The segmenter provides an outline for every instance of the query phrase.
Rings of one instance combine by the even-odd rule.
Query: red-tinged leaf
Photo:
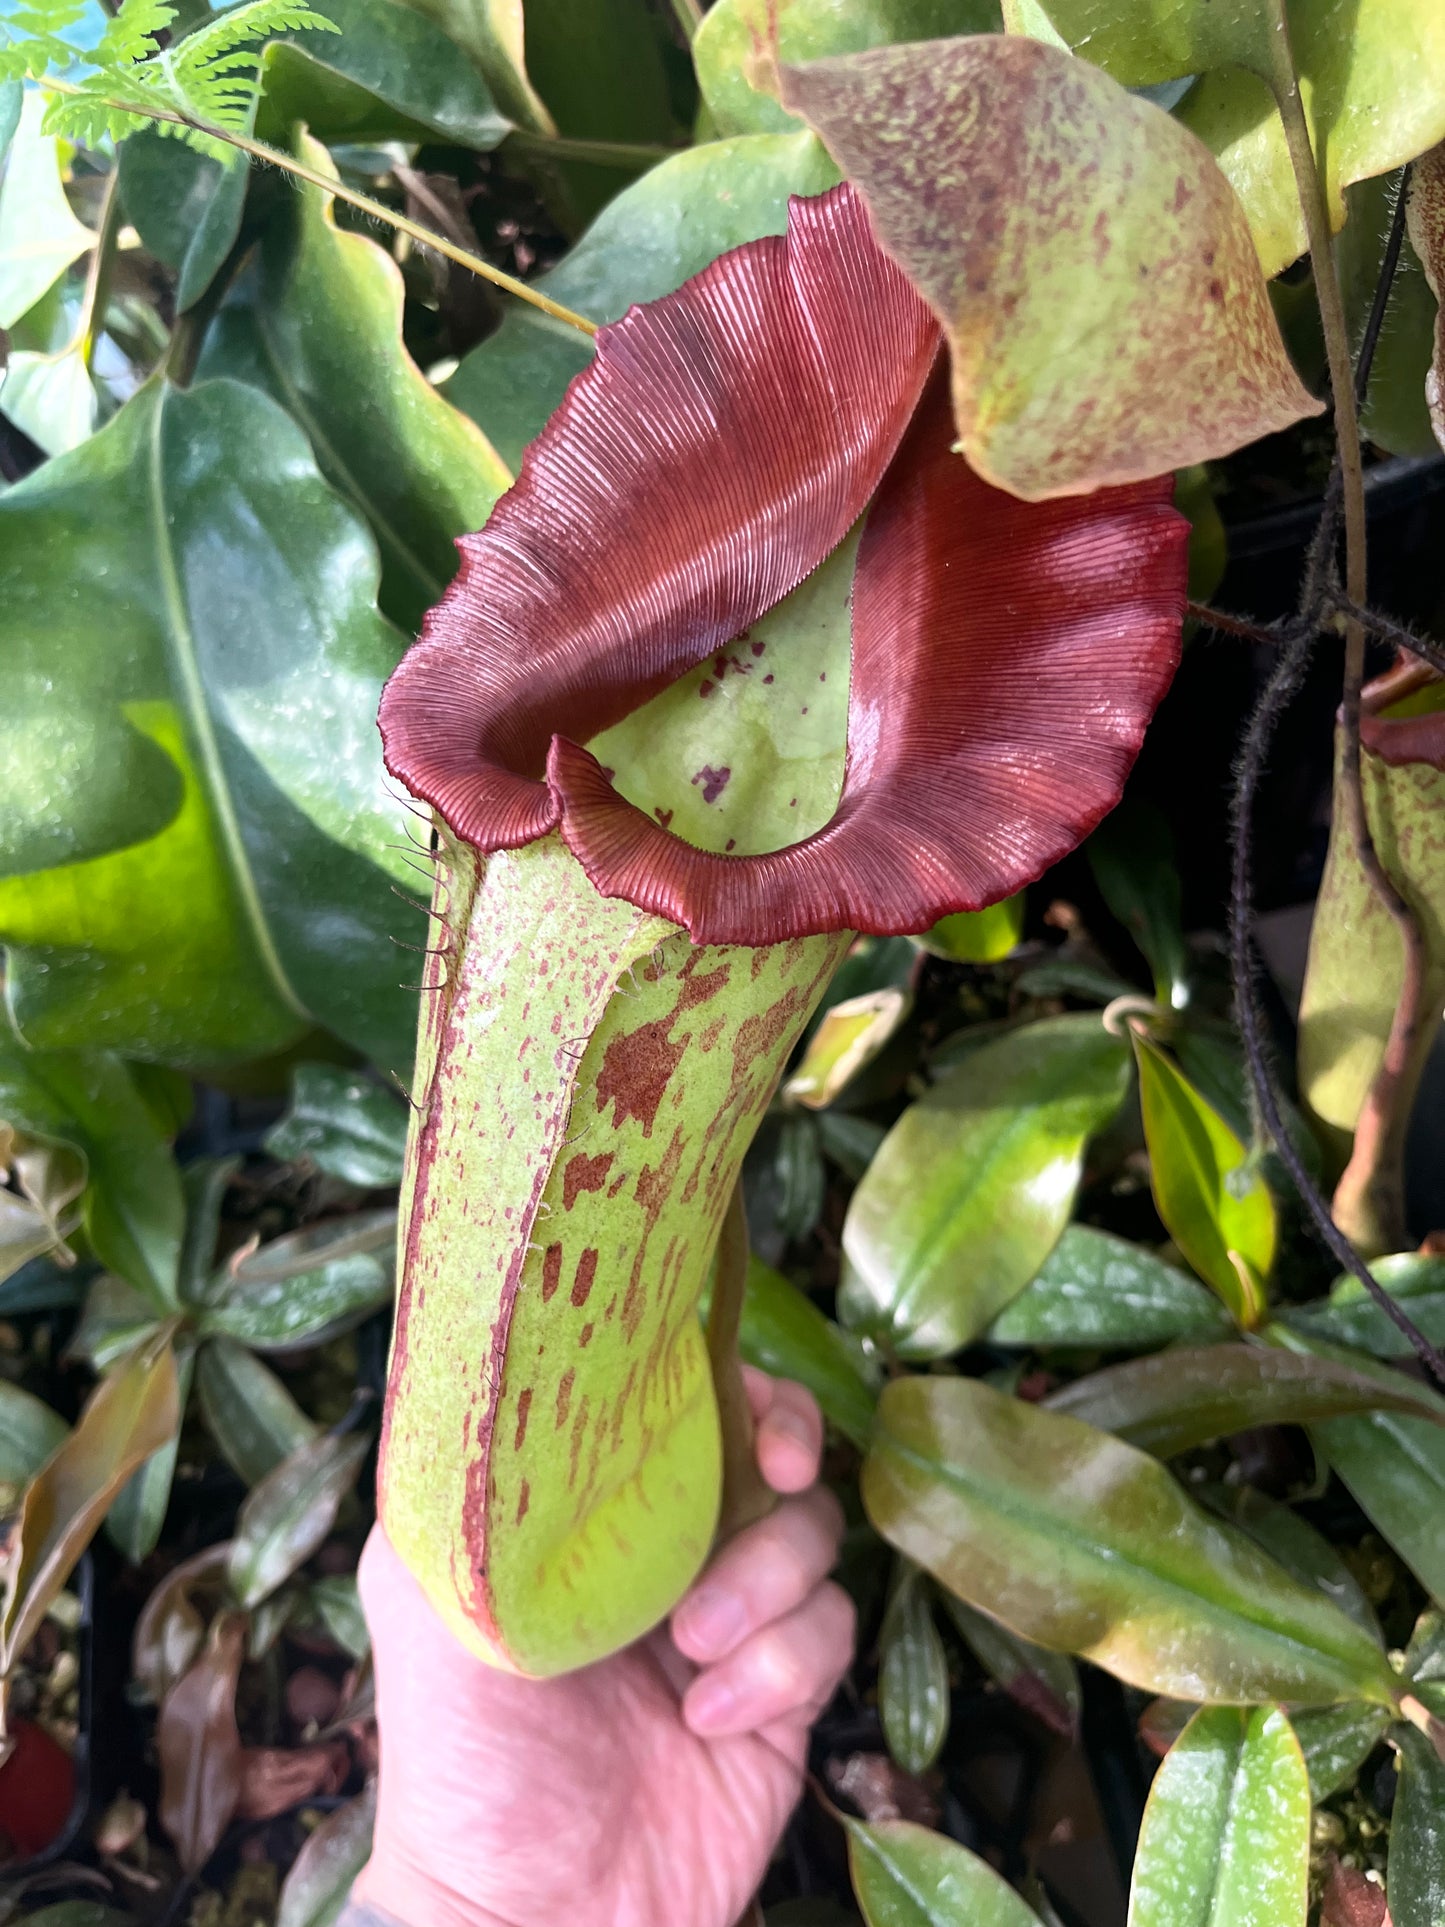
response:
[[[217,1846],[238,1805],[242,1788],[242,1746],[236,1721],[235,1692],[246,1648],[247,1621],[244,1614],[230,1612],[221,1614],[212,1625],[203,1653],[167,1695],[160,1712],[157,1735],[161,1766],[160,1819],[186,1871],[199,1869]]]
[[[879,238],[940,315],[953,351],[953,395],[963,453],[980,475],[1033,500],[1140,479],[1220,455],[1320,410],[1292,370],[1277,328],[1245,216],[1226,178],[1204,145],[1154,104],[1128,93],[1100,69],[1032,39],[965,36],[873,50],[781,70],[783,102],[810,122],[867,200]]]
[[[519,483],[464,551],[463,572],[384,694],[381,719],[389,766],[466,840],[487,851],[521,844],[558,825],[597,888],[686,927],[696,942],[761,944],[838,929],[904,934],[1010,894],[1063,854],[1113,805],[1177,659],[1188,529],[1172,508],[1167,477],[1040,511],[993,490],[955,457],[943,372],[928,385],[941,341],[935,322],[876,244],[859,198],[847,187],[791,206],[789,235],[738,248],[675,293],[601,332],[597,356],[532,449]],[[802,842],[736,855],[693,847],[617,792],[601,762],[583,748],[713,656],[731,673],[753,674],[753,655],[727,649],[829,556],[873,498],[853,577],[847,771],[836,813]]]
[[[168,1329],[140,1348],[94,1390],[72,1432],[30,1481],[7,1543],[0,1579],[4,1610],[0,1618],[0,1676],[8,1671],[35,1633],[115,1497],[135,1469],[168,1442],[180,1423],[175,1362]]]
[[[239,1790],[236,1812],[241,1819],[264,1821],[320,1795],[334,1795],[344,1782],[350,1767],[350,1752],[343,1742],[334,1742],[296,1747],[243,1747],[240,1759]]]
[[[1407,205],[1409,236],[1438,302],[1445,303],[1445,143],[1420,157],[1412,166]],[[1437,440],[1445,447],[1445,305],[1436,320],[1432,365],[1426,379],[1426,399]]]
[[[195,1660],[205,1639],[205,1621],[195,1602],[195,1593],[220,1592],[224,1584],[230,1542],[205,1548],[172,1569],[150,1595],[138,1619],[132,1643],[132,1677],[148,1701],[158,1705]]]

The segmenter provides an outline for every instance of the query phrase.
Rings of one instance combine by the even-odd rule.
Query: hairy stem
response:
[[[1346,616],[1338,796],[1356,858],[1372,889],[1398,928],[1404,953],[1402,986],[1382,1064],[1362,1110],[1352,1155],[1335,1197],[1335,1213],[1350,1236],[1371,1251],[1398,1249],[1405,1241],[1402,1152],[1415,1080],[1409,1074],[1426,1014],[1422,1001],[1428,980],[1423,938],[1410,908],[1378,858],[1369,826],[1363,789],[1360,723],[1366,637],[1362,623]],[[1334,262],[1328,208],[1312,144],[1291,48],[1285,0],[1269,0],[1272,17],[1272,80],[1305,221],[1328,362],[1343,493],[1346,596],[1358,608],[1366,603],[1366,515],[1355,379],[1341,289]]]
[[[715,1278],[707,1326],[707,1344],[718,1407],[723,1447],[723,1492],[718,1537],[723,1541],[772,1510],[774,1496],[763,1480],[756,1461],[753,1424],[737,1346],[747,1274],[749,1244],[741,1178],[729,1203],[719,1237]]]
[[[174,110],[130,100],[103,102],[116,111],[190,128],[302,180],[421,243],[546,314],[591,337],[597,333],[597,325],[440,234],[285,153],[247,135]],[[47,74],[42,84],[46,90],[66,95],[80,95],[85,91]]]

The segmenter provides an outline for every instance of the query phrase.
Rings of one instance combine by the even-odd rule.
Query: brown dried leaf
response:
[[[1034,40],[988,35],[886,47],[779,70],[784,103],[807,119],[866,198],[878,238],[936,310],[953,352],[953,399],[962,452],[981,477],[1028,500],[1085,493],[1219,456],[1320,410],[1288,363],[1243,210],[1213,157],[1199,140],[1149,101],[1129,94],[1099,69]]]
[[[246,1647],[246,1615],[227,1611],[214,1621],[202,1655],[165,1697],[158,1723],[161,1781],[159,1816],[185,1870],[194,1871],[208,1860],[237,1809],[242,1791],[243,1750],[236,1721],[235,1692]]]
[[[241,1753],[239,1798],[236,1809],[238,1817],[248,1820],[267,1820],[311,1798],[338,1793],[350,1769],[350,1753],[344,1743],[335,1742],[293,1748],[267,1747],[244,1748]]]
[[[174,1568],[152,1591],[137,1621],[132,1646],[132,1675],[150,1702],[158,1705],[193,1663],[205,1639],[205,1619],[195,1603],[195,1593],[223,1588],[230,1542],[209,1546]]]

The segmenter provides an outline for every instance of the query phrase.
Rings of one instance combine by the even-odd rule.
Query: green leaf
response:
[[[557,132],[554,121],[528,78],[525,54],[525,27],[522,0],[407,0],[416,10],[434,21],[467,56],[482,75],[502,112],[520,127],[545,134]]]
[[[1111,1366],[1075,1381],[1048,1396],[1047,1406],[1109,1431],[1160,1457],[1168,1457],[1257,1425],[1298,1424],[1364,1411],[1391,1410],[1415,1415],[1434,1425],[1445,1425],[1445,1400],[1398,1373],[1393,1385],[1334,1361],[1238,1343],[1196,1348],[1181,1348]]]
[[[1028,501],[1146,478],[1221,455],[1319,411],[1288,362],[1242,210],[1228,182],[1198,141],[1149,100],[1128,94],[1099,69],[1032,40],[985,35],[881,49],[781,68],[783,99],[812,125],[866,199],[877,236],[938,315],[952,350],[952,391],[960,451],[980,477]]]
[[[281,1160],[306,1160],[327,1175],[367,1188],[400,1184],[402,1175],[408,1116],[398,1097],[379,1084],[332,1065],[304,1063],[295,1068],[290,1110],[265,1136],[265,1149]]]
[[[951,1592],[942,1593],[943,1603],[958,1631],[984,1669],[1007,1694],[1063,1738],[1076,1739],[1082,1711],[1082,1695],[1077,1669],[1071,1657],[1033,1644]]]
[[[250,175],[247,167],[223,163],[148,129],[129,135],[120,145],[118,157],[120,191],[125,212],[150,255],[178,272],[176,311],[184,313],[205,293],[238,237]]]
[[[238,1154],[223,1158],[198,1159],[186,1166],[181,1174],[186,1203],[186,1226],[179,1266],[179,1296],[185,1306],[204,1302],[212,1270],[226,1192],[244,1162]]]
[[[204,1064],[277,1050],[321,1020],[390,1069],[406,1070],[413,1045],[415,998],[402,990],[394,938],[421,930],[388,886],[388,875],[412,876],[392,850],[405,816],[385,784],[373,719],[380,687],[403,643],[374,610],[375,556],[368,535],[318,475],[299,429],[267,398],[229,381],[178,391],[154,379],[84,448],[49,463],[0,498],[0,648],[6,658],[11,724],[0,751],[0,936],[13,946],[8,988],[16,1023],[36,1045],[117,1047],[173,1064]]]
[[[63,1420],[37,1397],[9,1381],[0,1380],[0,1485],[13,1486],[25,1483],[65,1439],[68,1429]]]
[[[360,1794],[327,1816],[306,1839],[281,1888],[276,1927],[333,1927],[347,1903],[352,1884],[370,1856],[376,1805],[376,1784],[373,1779]]]
[[[292,1452],[318,1436],[318,1427],[302,1412],[280,1379],[245,1346],[224,1337],[205,1344],[197,1354],[196,1389],[199,1410],[224,1457],[248,1486],[255,1486]]]
[[[414,632],[456,572],[455,537],[481,527],[512,477],[473,422],[436,394],[402,345],[403,283],[392,257],[367,237],[336,228],[333,197],[300,182],[265,228],[260,246],[207,334],[197,376],[232,376],[266,392],[304,428],[325,478],[369,522],[382,556],[381,609],[403,628]],[[334,174],[330,157],[318,142],[296,135],[296,156],[318,171]]]
[[[72,263],[92,246],[95,236],[76,219],[63,192],[59,142],[39,132],[45,109],[43,97],[32,89],[25,98],[0,185],[0,327],[9,328],[40,300]]]
[[[1321,1450],[1368,1517],[1411,1568],[1436,1601],[1445,1605],[1445,1540],[1439,1524],[1445,1513],[1445,1431],[1427,1421],[1387,1412],[1367,1416],[1334,1419],[1311,1428]]]
[[[351,1488],[371,1442],[365,1434],[338,1437],[328,1434],[300,1445],[255,1486],[240,1509],[228,1561],[228,1581],[239,1604],[250,1609],[269,1597],[309,1559],[330,1533],[341,1503]]]
[[[1033,1279],[990,1325],[987,1335],[992,1343],[1015,1346],[1145,1350],[1182,1341],[1199,1341],[1227,1335],[1233,1324],[1215,1298],[1187,1274],[1164,1262],[1146,1247],[1081,1224],[1069,1224]]]
[[[1326,1301],[1288,1309],[1281,1313],[1287,1323],[1305,1333],[1367,1351],[1382,1359],[1411,1355],[1410,1344],[1388,1316],[1375,1305],[1363,1286],[1352,1274],[1344,1274],[1336,1280]],[[1377,1281],[1402,1305],[1417,1328],[1435,1345],[1445,1345],[1445,1256],[1406,1252],[1373,1260],[1370,1268]]]
[[[833,0],[788,0],[771,14],[766,0],[719,0],[709,9],[692,47],[701,92],[717,131],[723,135],[796,131],[800,123],[772,94],[754,85],[750,70],[756,49],[767,43],[775,19],[778,55],[789,64],[901,42],[929,40],[965,33],[997,32],[1001,24],[999,0],[852,0],[842,7]]]
[[[159,1319],[154,1301],[115,1275],[101,1274],[90,1284],[79,1319],[68,1341],[67,1355],[83,1360],[99,1374],[133,1351],[158,1329]]]
[[[845,1818],[849,1840],[849,1860],[855,1893],[869,1927],[1040,1927],[1035,1914],[986,1862],[946,1837],[904,1820],[889,1820],[869,1824]]]
[[[599,323],[620,318],[633,303],[660,299],[735,245],[785,230],[789,196],[821,194],[837,182],[837,172],[811,134],[740,138],[698,146],[660,164],[611,202],[565,261],[535,283],[544,293]],[[519,304],[509,309],[500,328],[464,358],[442,393],[479,424],[508,467],[516,471],[524,448],[539,432],[592,352],[582,336]]]
[[[1426,383],[1432,361],[1438,306],[1419,254],[1408,238],[1399,254],[1371,367],[1368,388],[1360,414],[1362,434],[1389,453],[1412,458],[1439,453],[1426,398]],[[1399,174],[1359,182],[1346,192],[1348,218],[1335,248],[1348,322],[1355,342],[1362,338],[1378,284],[1401,183]]]
[[[892,1758],[909,1773],[922,1774],[932,1766],[946,1738],[949,1723],[950,1699],[947,1656],[934,1617],[929,1581],[915,1569],[902,1564],[880,1635],[878,1702],[885,1740]]]
[[[1090,837],[1085,847],[1093,874],[1110,912],[1128,929],[1152,970],[1156,1000],[1166,1008],[1182,1009],[1189,1000],[1190,961],[1181,920],[1182,893],[1174,841],[1163,814],[1151,805],[1127,802],[1116,808]]]
[[[901,1116],[852,1197],[844,1229],[848,1321],[883,1332],[904,1357],[939,1357],[967,1344],[1031,1280],[1067,1224],[1081,1175],[1085,1144],[1116,1112],[1129,1076],[1126,1050],[1093,1015],[1050,1018],[1016,1029],[983,1046]]]
[[[283,1352],[313,1345],[392,1299],[397,1212],[389,1209],[350,1215],[289,1234],[226,1266],[212,1281],[197,1320],[203,1335],[228,1337],[259,1351]]]
[[[1305,1927],[1311,1819],[1309,1782],[1300,1746],[1282,1709],[1218,1707],[1204,1708],[1192,1718],[1157,1773],[1144,1816],[1133,1875],[1129,1921],[1135,1927]]]
[[[807,1237],[819,1222],[825,1201],[826,1179],[815,1121],[807,1115],[784,1116],[777,1129],[772,1166],[775,1194],[774,1219],[778,1232],[790,1243]]]
[[[111,1055],[26,1050],[0,1016],[0,1120],[28,1136],[72,1147],[85,1160],[86,1186],[82,1201],[84,1228],[97,1257],[145,1295],[153,1311],[177,1305],[176,1272],[183,1222],[181,1186],[168,1144],[127,1066]],[[0,903],[4,902],[5,882],[0,879]]]
[[[861,1178],[887,1135],[884,1127],[870,1119],[838,1110],[829,1110],[820,1114],[818,1120],[819,1143],[825,1157],[832,1160],[844,1174],[856,1183]]]
[[[75,348],[54,355],[18,350],[12,353],[0,381],[0,410],[50,457],[80,446],[94,431],[99,401],[82,354]]]
[[[455,42],[432,21],[397,0],[326,0],[325,13],[341,31],[336,35],[306,31],[282,34],[266,47],[261,64],[263,95],[256,128],[262,138],[284,143],[293,124],[304,123],[316,137],[328,144],[439,138],[448,144],[488,152],[511,131],[485,84]]]
[[[370,1639],[354,1574],[325,1575],[313,1581],[308,1590],[310,1602],[330,1636],[355,1660],[363,1660],[370,1650]]]
[[[1200,1487],[1197,1495],[1205,1504],[1248,1534],[1298,1579],[1318,1588],[1375,1640],[1381,1639],[1375,1612],[1347,1564],[1333,1546],[1288,1505],[1274,1500],[1246,1485],[1222,1485]]]
[[[0,1677],[8,1674],[35,1634],[116,1495],[133,1470],[176,1433],[180,1420],[175,1364],[167,1333],[141,1348],[92,1392],[75,1426],[29,1483],[7,1544],[7,1559],[0,1581]]]
[[[1200,1511],[1156,1460],[1076,1420],[1029,1406],[972,1379],[910,1377],[885,1387],[863,1476],[863,1501],[882,1536],[959,1595],[1037,1644],[1086,1656],[1146,1690],[1197,1701],[1281,1697],[1302,1704],[1361,1698],[1391,1704],[1397,1684],[1380,1647],[1331,1603],[1287,1574],[1248,1538]]]
[[[857,1444],[865,1442],[871,1424],[879,1373],[861,1343],[821,1312],[802,1291],[756,1257],[750,1257],[739,1337],[740,1354],[750,1363],[770,1373],[802,1383],[815,1395],[826,1419]]]
[[[1445,1766],[1428,1737],[1404,1724],[1396,1728],[1393,1737],[1399,1752],[1399,1781],[1390,1820],[1389,1857],[1386,1878],[1390,1917],[1395,1927],[1440,1927],[1445,1920]]]
[[[1388,1710],[1362,1703],[1298,1710],[1292,1715],[1292,1723],[1306,1763],[1312,1800],[1318,1805],[1353,1782],[1361,1766],[1380,1741],[1392,1721]]]
[[[1267,10],[1261,5],[1222,6],[1209,0],[1148,0],[1121,8],[1111,0],[1032,0],[1067,42],[1129,86],[1148,85],[1187,75],[1203,75],[1178,108],[1179,117],[1212,149],[1246,209],[1265,272],[1272,276],[1303,252],[1307,243],[1281,122],[1264,78],[1269,68]],[[1421,9],[1408,0],[1360,0],[1343,10],[1332,0],[1290,0],[1291,43],[1337,230],[1344,222],[1344,186],[1395,169],[1445,136],[1445,20],[1432,8]]]
[[[137,1566],[154,1551],[160,1537],[170,1499],[179,1452],[181,1429],[179,1421],[174,1435],[139,1467],[119,1492],[106,1517],[106,1536],[131,1563]],[[177,1351],[176,1364],[178,1416],[183,1419],[190,1392],[194,1366],[194,1349],[184,1348]]]
[[[1190,1264],[1214,1289],[1237,1321],[1248,1328],[1258,1322],[1264,1310],[1263,1282],[1273,1263],[1277,1229],[1274,1203],[1266,1186],[1249,1166],[1245,1146],[1159,1047],[1135,1030],[1134,1047],[1139,1070],[1141,1104],[1153,1193],[1160,1217]]]
[[[1021,892],[976,912],[961,912],[943,918],[916,940],[922,949],[935,956],[955,962],[990,963],[1008,957],[1022,937],[1027,893]]]

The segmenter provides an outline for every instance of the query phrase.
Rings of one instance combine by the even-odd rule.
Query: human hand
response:
[[[816,1402],[801,1386],[747,1371],[760,1470],[782,1500],[773,1513],[721,1547],[664,1629],[583,1672],[538,1682],[497,1671],[465,1652],[443,1625],[378,1527],[364,1552],[359,1579],[375,1657],[381,1765],[373,1856],[356,1885],[354,1897],[414,1927],[731,1927],[757,1888],[800,1788],[809,1727],[832,1695],[852,1656],[855,1615],[846,1593],[825,1578],[836,1558],[843,1518],[836,1498],[817,1484],[823,1428]]]

